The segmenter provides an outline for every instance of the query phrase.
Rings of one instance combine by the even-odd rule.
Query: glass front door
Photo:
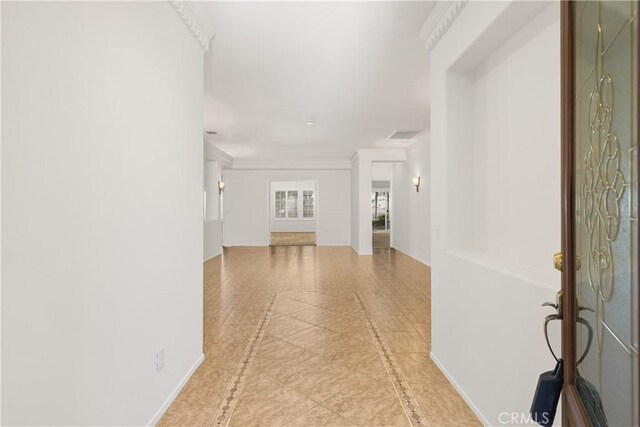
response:
[[[573,309],[573,337],[562,337],[574,340],[572,363],[575,390],[583,407],[581,411],[593,426],[627,426],[638,425],[638,203],[638,1],[572,1],[573,37],[573,242]]]

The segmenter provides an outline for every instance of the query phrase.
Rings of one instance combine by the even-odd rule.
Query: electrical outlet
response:
[[[156,354],[156,371],[159,372],[163,369],[165,362],[165,352],[164,348],[159,350]]]
[[[435,229],[435,236],[436,240],[439,240],[441,236],[441,228],[439,224]]]

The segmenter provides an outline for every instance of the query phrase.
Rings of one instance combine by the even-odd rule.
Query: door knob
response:
[[[554,261],[554,268],[557,270],[562,272],[563,270],[563,253],[561,252],[559,252],[553,255],[555,256],[553,257]]]

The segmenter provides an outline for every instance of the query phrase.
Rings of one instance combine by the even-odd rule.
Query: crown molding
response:
[[[197,3],[189,2],[182,0],[168,0],[199,44],[200,44],[204,51],[208,51],[210,46],[210,42],[215,33],[211,24],[205,13],[202,11]]]
[[[210,142],[204,141],[204,148],[205,160],[210,160],[219,161],[222,168],[231,168],[234,160],[230,155],[219,148],[215,146]]]
[[[465,6],[469,0],[450,0],[448,1],[438,1],[433,9],[419,30],[419,36],[425,43],[427,50],[431,51],[443,36]]]
[[[312,160],[252,160],[234,159],[231,169],[246,170],[347,170],[351,169],[351,163],[349,159],[334,159]]]
[[[357,149],[351,158],[351,162],[352,162],[361,157],[371,161],[406,161],[406,150],[403,148],[374,148],[372,149]]]

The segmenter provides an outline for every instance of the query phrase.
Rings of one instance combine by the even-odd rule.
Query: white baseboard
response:
[[[151,419],[147,424],[147,426],[154,427],[160,420],[169,407],[173,402],[180,392],[197,369],[203,362],[205,358],[204,354],[201,354],[194,364],[185,375],[180,382],[176,387]]]
[[[449,372],[434,354],[433,352],[430,352],[430,358],[443,374],[471,409],[481,422],[485,426],[490,426],[490,424],[486,418],[475,404],[465,392]]]
[[[222,253],[222,251],[219,251],[219,252],[205,259],[204,258],[204,262],[206,262],[216,257],[221,255]]]
[[[354,249],[352,247],[353,253],[354,251],[356,255],[361,256],[372,256],[373,254],[373,252],[366,252],[360,253]]]
[[[431,268],[431,265],[420,259],[419,259],[411,254],[408,253],[392,245],[391,248],[421,263],[430,268]]]

